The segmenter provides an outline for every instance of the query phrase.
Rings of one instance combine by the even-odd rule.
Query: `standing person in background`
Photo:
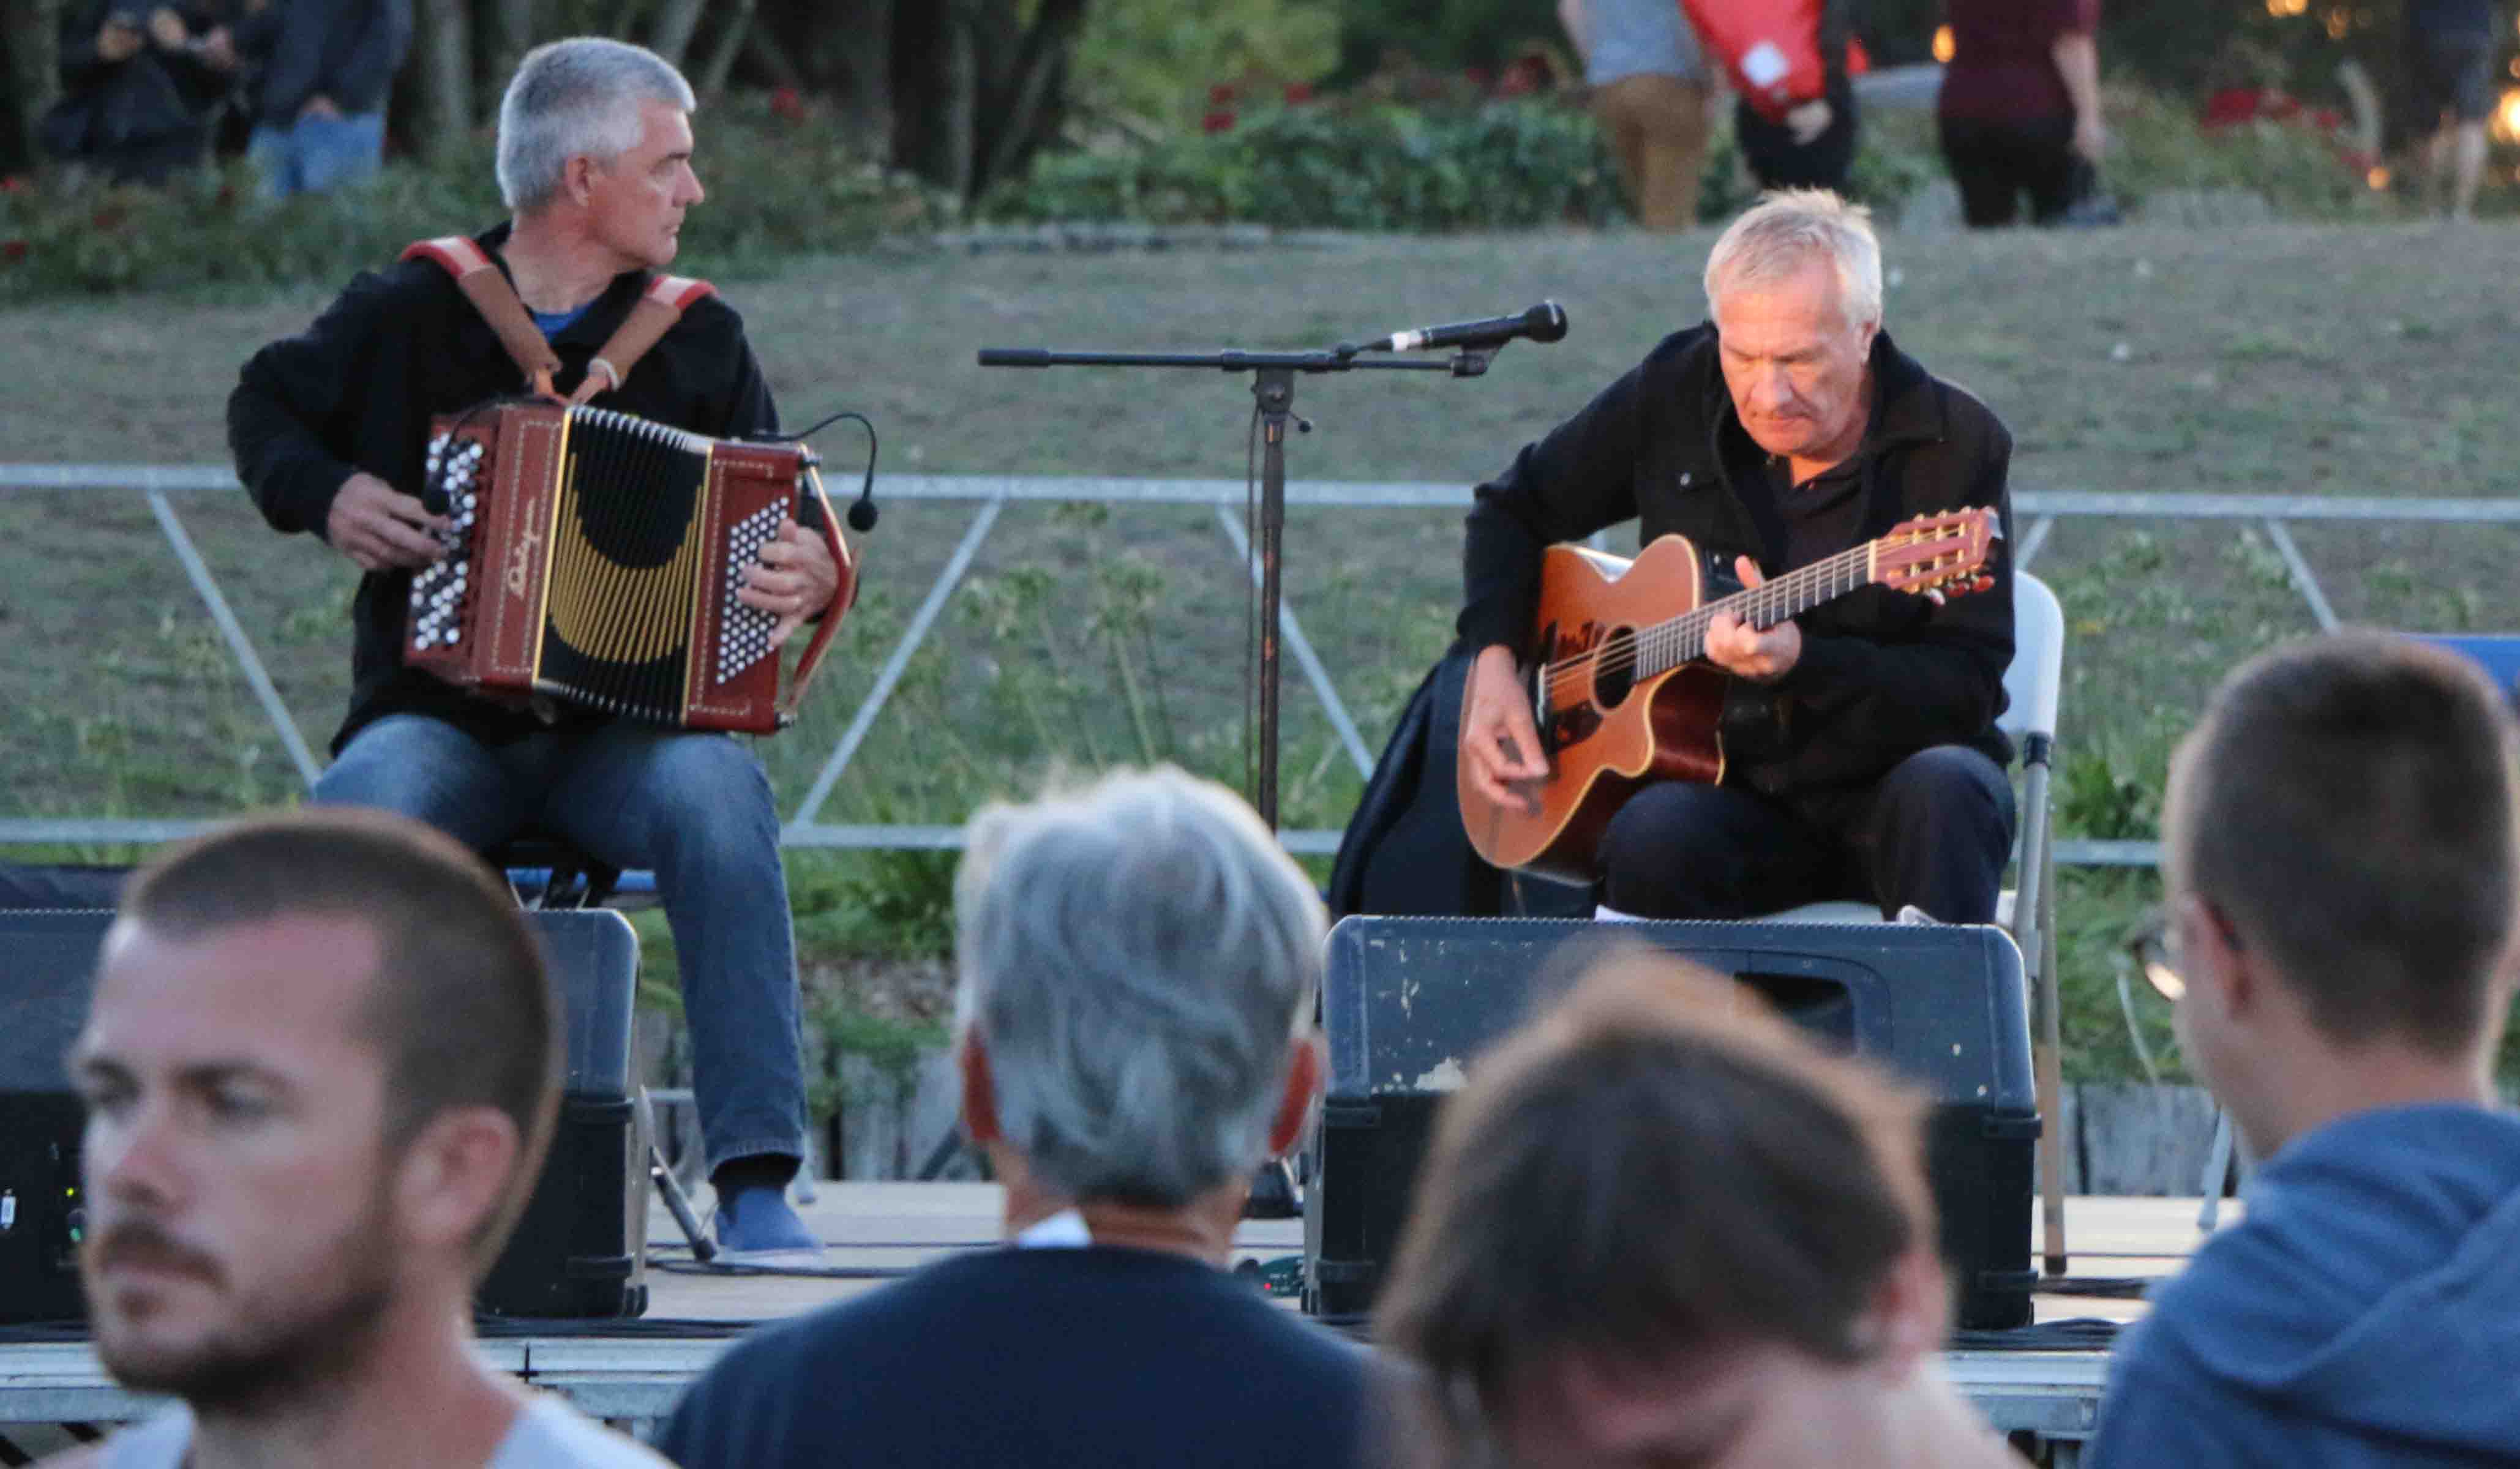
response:
[[[2408,150],[2421,149],[2424,208],[2442,209],[2445,181],[2452,183],[2448,212],[2454,219],[2469,219],[2480,188],[2487,149],[2487,121],[2491,109],[2491,70],[2494,54],[2494,8],[2489,0],[2408,0],[2406,41],[2406,137]]]
[[[1820,189],[1844,194],[1858,143],[1859,120],[1849,69],[1853,38],[1850,0],[1819,0],[1816,37],[1826,81],[1822,97],[1796,106],[1780,120],[1770,120],[1745,98],[1735,102],[1735,126],[1743,158],[1762,190]]]
[[[2076,200],[2092,191],[2107,140],[2100,103],[2096,42],[2100,0],[1945,0],[1955,50],[1945,71],[1938,108],[1942,149],[1960,192],[1964,218],[1972,229],[2013,224],[2022,193],[2030,196],[2033,224],[2060,223]]]
[[[205,13],[164,6],[145,7],[131,0],[66,6],[61,19],[59,48],[62,99],[48,110],[38,129],[45,150],[64,160],[93,166],[114,183],[157,184],[203,159],[208,138],[210,115],[237,66],[225,29],[212,26]]]
[[[411,0],[275,0],[240,29],[247,48],[261,64],[249,152],[264,172],[266,191],[274,198],[324,192],[370,178],[382,164],[387,96],[413,35]]]
[[[1675,0],[1558,0],[1558,18],[1582,59],[1595,109],[1618,163],[1635,215],[1645,229],[1661,232],[1682,231],[1695,224],[1713,94],[1698,44]]]

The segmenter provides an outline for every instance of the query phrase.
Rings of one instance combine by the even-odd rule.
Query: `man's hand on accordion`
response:
[[[839,591],[839,573],[825,543],[789,517],[783,520],[779,533],[762,550],[758,564],[749,570],[737,598],[746,605],[778,615],[779,620],[772,634],[772,646],[780,646],[805,622],[828,607]]]
[[[348,476],[337,493],[326,519],[325,536],[328,543],[367,571],[421,567],[436,561],[445,552],[438,533],[451,528],[450,520],[428,512],[419,499],[399,493],[378,476],[361,471]]]

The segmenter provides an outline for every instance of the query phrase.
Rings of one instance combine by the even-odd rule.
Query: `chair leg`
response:
[[[2234,1138],[2228,1113],[2218,1108],[2216,1128],[2209,1150],[2209,1158],[2199,1189],[2204,1196],[2197,1223],[2199,1232],[2210,1232],[2217,1226],[2221,1200],[2231,1160]]]
[[[2066,1155],[2061,1099],[2061,990],[2055,918],[2055,888],[2052,850],[2043,831],[2040,858],[2044,880],[2039,884],[2037,923],[2037,981],[2041,1011],[2041,1036],[2033,1050],[2038,1103],[2044,1122],[2040,1140],[2043,1186],[2044,1270],[2050,1276],[2063,1276],[2068,1270],[2065,1215]]]

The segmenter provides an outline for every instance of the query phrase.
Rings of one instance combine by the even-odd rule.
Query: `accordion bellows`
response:
[[[736,600],[743,575],[807,490],[815,457],[801,445],[717,440],[613,411],[518,400],[436,421],[428,450],[426,503],[454,521],[445,557],[413,575],[404,639],[405,663],[490,694],[540,694],[621,717],[689,728],[769,733],[791,718],[793,701],[779,698],[780,662],[769,641],[778,619]],[[800,690],[852,591],[853,569],[826,504],[825,532],[842,574],[842,594],[796,671]]]

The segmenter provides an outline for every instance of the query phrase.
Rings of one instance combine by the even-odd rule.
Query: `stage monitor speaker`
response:
[[[626,1316],[645,1310],[645,1142],[636,1124],[631,1073],[631,1024],[638,970],[637,938],[620,914],[601,910],[532,913],[565,1009],[567,1070],[560,1120],[549,1160],[515,1234],[480,1290],[483,1311],[514,1316]],[[78,1156],[82,1119],[64,1061],[86,1018],[100,940],[114,915],[103,910],[0,911],[0,1325],[85,1319],[74,1253],[87,1222]]]
[[[1324,1007],[1331,1069],[1306,1197],[1306,1308],[1329,1322],[1352,1325],[1366,1317],[1396,1246],[1437,1108],[1479,1052],[1548,1002],[1570,975],[1553,952],[1576,936],[1628,938],[1682,955],[1754,989],[1826,1046],[1879,1062],[1934,1096],[1928,1140],[1929,1176],[1963,1328],[2006,1328],[2031,1320],[2032,1156],[2040,1129],[2032,1079],[2026,990],[2019,953],[2009,936],[1994,926],[1666,922],[1604,925],[1569,920],[1357,917],[1342,920],[1329,935]]]

